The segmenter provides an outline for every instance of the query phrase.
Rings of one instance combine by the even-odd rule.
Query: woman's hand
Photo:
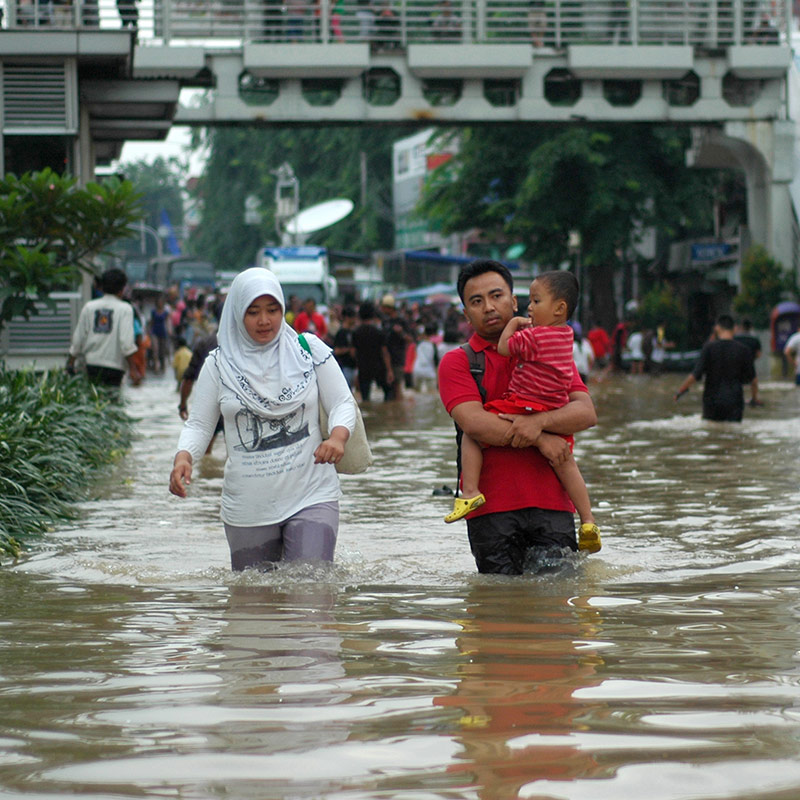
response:
[[[345,445],[350,435],[348,429],[342,426],[337,426],[332,430],[328,439],[322,441],[315,451],[315,464],[326,463],[336,464],[340,462],[344,454]]]
[[[192,466],[192,462],[191,455],[186,451],[179,451],[175,457],[173,468],[170,475],[169,491],[176,496],[183,498],[187,497],[186,487],[191,484]]]

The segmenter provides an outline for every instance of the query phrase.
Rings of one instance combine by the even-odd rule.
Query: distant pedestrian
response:
[[[381,313],[383,317],[383,329],[386,336],[386,343],[390,356],[393,373],[396,379],[391,384],[390,399],[402,399],[403,376],[405,372],[407,349],[413,340],[408,323],[397,311],[395,297],[391,294],[385,294],[381,300]]]
[[[761,343],[758,337],[754,335],[752,328],[752,324],[749,318],[743,318],[739,326],[739,330],[734,336],[734,340],[738,341],[747,346],[752,352],[754,364],[761,355]],[[763,405],[759,398],[759,392],[758,379],[756,375],[751,383],[751,395],[750,404],[752,407]]]
[[[187,345],[185,341],[182,337],[177,337],[176,342],[176,349],[172,360],[172,364],[176,381],[176,391],[180,391],[182,380],[185,373],[192,359],[192,351]]]
[[[734,321],[729,315],[724,314],[717,319],[712,340],[705,344],[693,372],[684,380],[675,396],[676,401],[697,381],[704,379],[703,404],[703,419],[715,421],[729,421],[740,422],[743,416],[744,402],[743,385],[751,383],[755,376],[753,360],[750,349],[743,344],[734,340]]]
[[[170,311],[166,306],[164,295],[160,295],[156,301],[156,306],[151,311],[149,325],[149,332],[151,341],[153,365],[157,373],[163,373],[169,353],[169,323]]]
[[[118,12],[121,22],[122,28],[130,27],[134,29],[138,27],[138,15],[137,0],[116,0]]]
[[[353,333],[353,345],[355,352],[357,371],[357,381],[362,401],[369,401],[373,381],[384,391],[384,401],[392,399],[392,384],[397,380],[401,379],[401,375],[395,375],[391,362],[385,334],[381,327],[381,321],[377,310],[373,302],[365,301],[359,308],[360,323]]]
[[[354,384],[356,369],[355,349],[353,345],[353,333],[357,320],[357,311],[348,305],[341,311],[341,324],[334,338],[333,345],[334,355],[351,389]]]
[[[800,331],[793,334],[787,341],[783,351],[783,353],[792,365],[795,372],[795,384],[800,387]]]
[[[74,332],[67,362],[67,370],[73,372],[76,358],[82,354],[86,363],[88,377],[92,382],[112,387],[120,387],[125,374],[126,365],[130,367],[132,378],[136,383],[143,377],[134,359],[138,349],[134,336],[134,313],[132,305],[121,298],[127,284],[127,277],[124,271],[117,269],[109,269],[101,277],[102,296],[86,303],[81,312]]]
[[[590,328],[585,338],[591,343],[593,350],[595,362],[598,367],[605,367],[612,352],[612,345],[611,338],[606,330],[598,325],[596,325]]]
[[[324,316],[317,310],[316,301],[310,297],[303,302],[303,308],[295,317],[292,326],[297,333],[315,333],[321,340],[326,340],[328,332],[328,326]]]
[[[644,336],[641,330],[636,329],[628,336],[625,347],[625,352],[629,360],[631,374],[642,374],[644,370],[645,355],[644,350]]]
[[[590,343],[582,334],[582,326],[577,321],[571,324],[574,333],[573,348],[573,359],[578,370],[579,376],[584,383],[588,383],[588,377],[595,360],[593,347]]]
[[[440,357],[438,345],[433,339],[438,332],[438,326],[434,321],[426,325],[423,333],[416,347],[416,357],[413,369],[413,376],[414,386],[418,391],[437,390],[437,374]]]

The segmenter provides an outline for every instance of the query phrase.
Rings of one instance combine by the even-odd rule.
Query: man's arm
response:
[[[509,444],[514,447],[539,446],[542,433],[565,435],[572,435],[593,426],[597,423],[597,414],[589,393],[580,391],[569,393],[569,402],[560,408],[529,415],[500,415],[501,419],[511,421]]]
[[[684,380],[678,389],[675,395],[675,399],[676,401],[684,394],[696,383],[696,379],[693,373]]]
[[[451,412],[452,417],[462,430],[476,440],[488,445],[521,447],[538,446],[543,433],[570,435],[593,426],[597,421],[597,415],[591,398],[587,392],[574,392],[569,395],[569,402],[559,409],[528,415],[496,415],[483,409],[482,403],[476,402],[464,402],[454,407]]]
[[[790,339],[787,343],[784,349],[783,353],[789,360],[792,366],[796,369],[797,365],[796,354],[796,350],[794,344],[795,343],[791,340],[795,337],[790,337]]]
[[[395,376],[394,374],[389,351],[387,346],[383,345],[381,348],[382,359],[384,364],[387,383],[392,385],[395,381]]]

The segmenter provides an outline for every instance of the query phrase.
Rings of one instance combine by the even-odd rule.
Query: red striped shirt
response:
[[[572,383],[574,367],[573,358],[573,329],[566,325],[552,326],[534,326],[518,330],[508,341],[510,355],[514,360],[514,366],[508,390],[523,398],[555,408],[565,405],[569,398],[569,389]]]

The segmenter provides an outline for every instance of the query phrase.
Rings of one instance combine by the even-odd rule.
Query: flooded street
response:
[[[19,563],[0,570],[0,797],[196,798],[457,800],[520,798],[570,800],[796,800],[800,793],[800,391],[788,383],[761,381],[764,408],[747,409],[742,425],[702,422],[697,388],[675,405],[672,397],[683,375],[622,377],[591,386],[601,423],[577,437],[576,455],[590,489],[605,547],[595,556],[578,555],[555,572],[512,578],[478,576],[467,542],[465,523],[443,524],[452,501],[431,495],[434,487],[455,484],[453,427],[435,395],[411,395],[398,404],[366,403],[363,412],[377,462],[365,475],[345,476],[337,560],[329,567],[294,565],[269,573],[232,574],[218,512],[224,445],[220,440],[201,464],[185,502],[167,494],[168,475],[180,427],[173,379],[153,377],[125,394],[139,423],[134,451],[97,487],[80,523],[40,539]]]

